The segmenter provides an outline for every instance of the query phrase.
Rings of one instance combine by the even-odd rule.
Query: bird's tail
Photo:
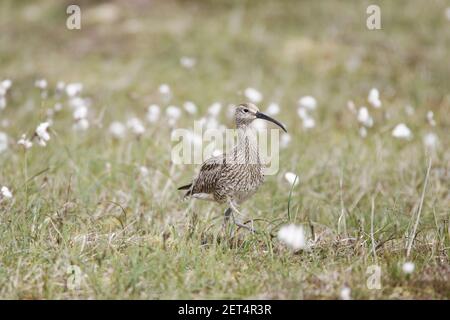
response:
[[[185,194],[183,198],[184,199],[188,198],[192,193],[191,186],[192,188],[192,183],[185,185],[178,188],[177,190],[188,190]]]
[[[185,185],[178,188],[177,190],[188,190],[192,185],[192,183]]]

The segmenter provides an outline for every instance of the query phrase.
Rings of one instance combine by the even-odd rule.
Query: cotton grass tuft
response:
[[[306,248],[306,244],[304,231],[302,226],[298,226],[294,224],[290,224],[281,227],[278,233],[278,239],[283,243],[290,248],[295,251]]]

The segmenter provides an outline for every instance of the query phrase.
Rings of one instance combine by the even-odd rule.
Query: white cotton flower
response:
[[[405,262],[402,267],[403,272],[407,274],[409,274],[413,273],[415,268],[415,264],[412,262]]]
[[[403,123],[400,123],[394,128],[392,132],[392,136],[399,139],[408,139],[412,138],[412,133],[410,129]]]
[[[12,81],[10,79],[6,79],[4,80],[0,83],[0,84],[3,88],[7,90],[11,88],[12,84]]]
[[[365,138],[367,135],[367,129],[363,126],[364,127],[360,127],[359,131],[359,135],[363,138]]]
[[[437,145],[438,147],[439,141],[438,136],[434,133],[430,132],[425,135],[423,139],[423,142],[426,148],[431,149],[436,149]]]
[[[303,128],[306,129],[311,129],[315,127],[315,120],[311,117],[307,117],[303,119]]]
[[[4,96],[5,95],[12,85],[12,81],[10,79],[6,79],[0,82],[0,96]]]
[[[168,117],[175,120],[179,119],[181,115],[181,111],[179,107],[171,105],[167,107],[166,112],[167,117]]]
[[[372,88],[369,93],[368,98],[368,102],[375,108],[379,108],[383,105],[382,104],[379,97],[379,93],[378,89],[374,88]]]
[[[148,107],[146,118],[147,116],[147,120],[151,123],[158,121],[160,114],[160,107],[158,106],[159,105],[153,104]]]
[[[364,106],[358,110],[358,113],[357,118],[360,123],[367,127],[372,127],[373,125],[373,119],[370,115],[368,109]]]
[[[210,116],[215,117],[217,117],[219,115],[222,108],[222,104],[219,102],[215,102],[208,108],[208,112]]]
[[[281,148],[285,148],[290,144],[291,140],[292,139],[290,134],[286,133],[282,134],[281,137],[280,144]]]
[[[169,85],[165,84],[161,84],[159,87],[159,92],[164,95],[170,94],[171,91]]]
[[[1,153],[8,149],[8,137],[6,133],[2,132],[0,132],[0,153]]]
[[[302,96],[298,101],[299,106],[304,108],[308,110],[312,110],[316,109],[317,105],[317,102],[315,98],[311,96]]]
[[[254,88],[248,87],[250,88],[246,88],[244,92],[245,97],[251,101],[253,103],[258,103],[262,101],[263,97],[262,93],[257,90]]]
[[[127,122],[127,126],[135,135],[139,136],[145,133],[145,128],[140,119],[133,117],[134,118],[130,118]]]
[[[85,105],[81,105],[74,110],[73,114],[73,118],[76,120],[82,119],[86,118],[88,113],[88,109]]]
[[[266,111],[267,114],[273,116],[277,115],[280,111],[280,109],[279,104],[273,102],[271,103],[270,103]]]
[[[149,175],[149,171],[147,167],[143,166],[140,166],[139,168],[139,172],[142,177],[147,177]]]
[[[73,129],[77,131],[86,131],[89,127],[89,121],[85,118],[80,118],[82,119],[78,119],[73,126]]]
[[[306,248],[306,243],[305,238],[304,231],[302,226],[298,226],[294,224],[290,224],[282,226],[278,232],[278,239],[286,245],[294,250],[298,250]]]
[[[28,139],[27,139],[25,134],[22,134],[21,138],[17,141],[18,146],[19,145],[21,145],[26,149],[28,149],[32,147],[33,143]]]
[[[298,115],[302,120],[304,130],[305,129],[310,129],[315,127],[315,121],[308,113],[309,108],[308,110],[304,105],[301,105],[297,110]]]
[[[183,108],[190,114],[196,114],[197,112],[197,107],[194,103],[190,101],[186,101],[183,105]]]
[[[80,97],[71,97],[69,101],[69,106],[73,109],[79,108],[82,107],[86,107],[88,106],[88,102],[87,100]]]
[[[309,117],[309,115],[307,109],[303,108],[304,107],[299,107],[297,110],[298,116],[303,120]]]
[[[286,172],[284,177],[291,186],[294,184],[295,187],[299,182],[299,178],[295,173],[291,172]]]
[[[125,125],[120,122],[116,121],[115,121],[111,123],[109,127],[109,131],[112,136],[117,139],[121,139],[124,138],[126,133],[126,129]]]
[[[39,79],[35,81],[35,86],[38,88],[42,90],[45,90],[47,88],[48,84],[46,79]]]
[[[171,90],[168,84],[161,84],[158,89],[159,92],[162,97],[166,102],[170,100],[171,96]]]
[[[188,69],[190,69],[194,67],[196,63],[196,59],[191,57],[184,56],[180,58],[180,64],[184,67]]]
[[[42,146],[46,146],[46,142],[50,140],[50,136],[47,130],[49,129],[50,123],[49,121],[45,122],[44,122],[38,125],[35,132],[38,138],[38,144]]]
[[[432,126],[436,126],[436,123],[434,119],[434,115],[433,110],[432,112],[431,110],[427,112],[426,117],[428,121],[428,123]]]
[[[11,199],[13,196],[12,192],[5,186],[2,186],[0,190],[0,193],[3,198],[7,199]]]
[[[351,289],[348,287],[347,286],[343,287],[340,291],[340,298],[343,300],[351,300]]]
[[[65,86],[65,89],[67,96],[72,97],[74,97],[80,94],[83,89],[83,84],[81,83],[70,83]]]

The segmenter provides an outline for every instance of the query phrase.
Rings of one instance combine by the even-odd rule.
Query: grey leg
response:
[[[232,210],[231,208],[227,208],[224,213],[224,224],[227,224],[229,221],[231,215],[232,217]]]
[[[239,227],[246,229],[252,232],[256,232],[257,231],[253,228],[243,224],[235,219],[234,214],[231,213],[231,217],[233,218],[233,222]],[[236,207],[231,200],[229,202],[230,208],[226,210],[228,211],[230,209],[236,213],[238,215],[242,216],[242,215]]]
[[[233,212],[231,208],[227,208],[224,213],[224,218],[223,227],[226,231],[229,224],[230,220],[230,217],[232,217],[234,222],[234,219]],[[232,228],[230,228],[230,237],[233,237],[233,233],[234,233]]]

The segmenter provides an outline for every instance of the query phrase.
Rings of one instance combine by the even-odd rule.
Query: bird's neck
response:
[[[249,140],[250,142],[254,142],[255,147],[256,146],[257,138],[257,133],[255,128],[254,128],[249,124],[247,125],[245,125],[238,127],[237,132],[238,130],[238,143],[241,143],[246,141],[244,140]]]
[[[260,164],[259,150],[258,148],[257,131],[250,125],[246,125],[244,126],[238,127],[238,139],[235,151],[240,154],[239,158],[245,159],[245,163],[256,164]]]

